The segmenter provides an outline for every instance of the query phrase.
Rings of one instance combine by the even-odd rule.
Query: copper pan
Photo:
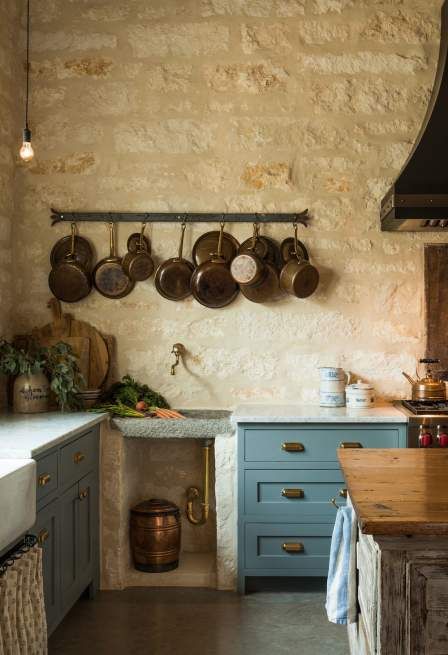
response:
[[[116,255],[115,240],[115,224],[110,221],[109,226],[110,252],[109,256],[98,262],[93,271],[93,279],[95,287],[103,296],[112,299],[119,299],[128,295],[133,290],[135,282],[127,276],[122,267],[122,259]]]
[[[316,268],[313,266],[300,254],[297,237],[297,225],[295,222],[294,227],[294,257],[285,263],[280,273],[280,286],[282,290],[291,295],[301,298],[306,298],[313,294],[317,287],[319,282],[319,274]]]
[[[186,225],[183,221],[181,227],[181,234],[179,246],[178,256],[167,260],[158,267],[155,277],[155,285],[158,293],[168,300],[176,301],[184,299],[191,295],[191,280],[194,269],[193,263],[183,258],[183,244]]]
[[[77,261],[76,252],[76,224],[72,223],[71,228],[70,249],[67,255],[53,267],[49,275],[48,283],[51,291],[55,297],[62,301],[71,303],[76,302],[84,298],[90,293],[92,285],[90,272]]]
[[[135,282],[139,281],[143,281],[149,278],[152,274],[154,270],[154,264],[152,259],[143,240],[146,223],[142,223],[139,241],[136,245],[135,250],[128,251],[122,260],[122,266],[124,271],[129,278]]]
[[[218,248],[217,253],[212,255],[210,260],[203,263],[195,269],[191,281],[191,287],[193,295],[198,302],[207,307],[212,308],[221,308],[231,303],[236,297],[239,291],[238,285],[232,277],[227,260],[222,254],[222,249],[224,224],[222,221],[218,242]]]

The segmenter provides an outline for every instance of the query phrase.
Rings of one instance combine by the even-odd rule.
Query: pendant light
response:
[[[25,108],[25,125],[23,131],[23,141],[19,153],[20,157],[24,162],[28,162],[32,160],[34,156],[34,151],[31,142],[31,130],[29,129],[28,120],[29,92],[29,70],[30,66],[29,62],[30,28],[30,0],[27,0],[27,27],[26,50],[26,85]]]

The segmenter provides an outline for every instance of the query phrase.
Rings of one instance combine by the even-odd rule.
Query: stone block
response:
[[[184,23],[180,24],[166,23],[158,23],[147,25],[136,25],[128,28],[128,41],[136,57],[160,57],[169,55],[180,56],[192,56],[207,55],[225,52],[228,50],[229,38],[229,27],[211,22],[203,22],[201,23]]]

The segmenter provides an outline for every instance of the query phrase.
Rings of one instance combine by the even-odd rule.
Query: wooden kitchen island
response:
[[[355,449],[338,451],[338,456],[359,524],[359,537],[357,548],[359,614],[357,623],[349,625],[350,651],[352,655],[448,655],[448,451],[440,449]]]

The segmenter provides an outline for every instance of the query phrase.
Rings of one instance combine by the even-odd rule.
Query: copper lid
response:
[[[164,499],[153,499],[155,498],[143,501],[132,508],[131,513],[150,515],[168,515],[170,514],[179,515],[180,510],[175,504],[168,500]]]

